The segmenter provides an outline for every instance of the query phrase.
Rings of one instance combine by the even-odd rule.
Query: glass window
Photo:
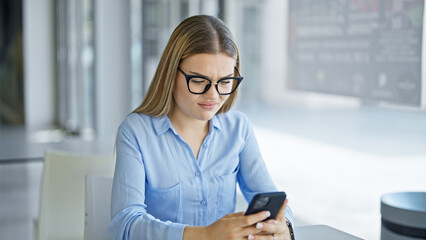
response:
[[[15,125],[23,125],[25,120],[24,109],[24,92],[23,69],[23,52],[22,29],[22,0],[7,0],[5,1],[0,1],[0,84],[0,126]]]
[[[56,89],[56,110],[57,122],[60,128],[71,134],[75,134],[87,139],[93,139],[94,135],[94,75],[95,53],[94,45],[93,0],[77,0],[75,1],[56,1],[56,23],[55,28],[56,32],[55,36],[56,46],[56,72],[57,76]]]
[[[183,0],[179,1],[171,0],[133,0],[131,13],[132,25],[132,65],[134,68],[132,71],[132,86],[135,86],[136,91],[141,91],[141,95],[134,91],[132,102],[132,107],[138,106],[142,100],[144,94],[148,88],[156,69],[162,53],[173,30],[182,20],[190,16],[202,13],[216,15],[218,14],[218,0],[212,0],[207,1],[199,0]],[[143,82],[140,87],[138,82]],[[138,59],[140,55],[142,59]]]

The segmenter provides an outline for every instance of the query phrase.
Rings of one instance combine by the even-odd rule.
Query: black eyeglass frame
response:
[[[184,76],[186,80],[187,84],[188,91],[193,94],[201,95],[202,94],[206,93],[210,88],[213,83],[210,79],[204,76],[194,75],[189,75],[184,72],[179,66],[178,69]],[[217,91],[220,95],[229,95],[235,92],[238,87],[244,78],[242,76],[241,77],[237,68],[234,68],[239,76],[229,77],[219,79],[215,84],[214,84]],[[191,91],[189,85],[189,81],[193,78],[201,78],[206,80],[210,82],[205,88],[203,92],[199,93]],[[237,80],[237,82],[234,89],[229,93],[221,93],[218,88],[218,83],[219,83],[224,80],[230,80],[228,79],[233,79]]]

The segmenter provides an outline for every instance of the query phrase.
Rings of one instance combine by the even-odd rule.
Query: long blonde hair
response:
[[[231,32],[221,20],[213,16],[202,15],[198,15],[187,18],[179,24],[173,32],[165,48],[152,81],[145,97],[140,106],[132,112],[141,113],[153,116],[163,116],[169,114],[173,108],[175,103],[172,92],[174,87],[178,65],[185,59],[197,53],[213,53],[211,54],[225,53],[236,60],[236,64],[235,68],[240,72],[240,57],[238,49],[233,39]],[[238,94],[238,88],[234,93],[230,95],[218,112],[219,113],[227,112],[232,106]]]

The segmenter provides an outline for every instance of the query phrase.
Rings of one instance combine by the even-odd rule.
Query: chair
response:
[[[113,179],[112,177],[106,177],[90,175],[87,175],[86,180],[86,202],[85,227],[84,231],[86,240],[108,240],[112,239],[108,232],[108,227],[110,220],[110,215],[111,195]]]
[[[235,211],[238,212],[246,211],[248,206],[248,204],[243,195],[239,189],[239,187],[236,194],[236,207]]]
[[[34,227],[35,239],[40,240],[58,240],[65,239],[69,240],[73,239],[78,240],[82,240],[84,236],[85,206],[85,178],[88,174],[108,176],[112,176],[114,169],[114,159],[112,155],[81,155],[64,152],[54,151],[48,150],[45,154],[44,168],[43,173],[39,214],[39,218]]]

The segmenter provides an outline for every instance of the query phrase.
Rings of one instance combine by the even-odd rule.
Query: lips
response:
[[[207,110],[211,110],[215,108],[217,104],[216,102],[202,102],[204,103],[199,103],[199,106],[204,109]]]

